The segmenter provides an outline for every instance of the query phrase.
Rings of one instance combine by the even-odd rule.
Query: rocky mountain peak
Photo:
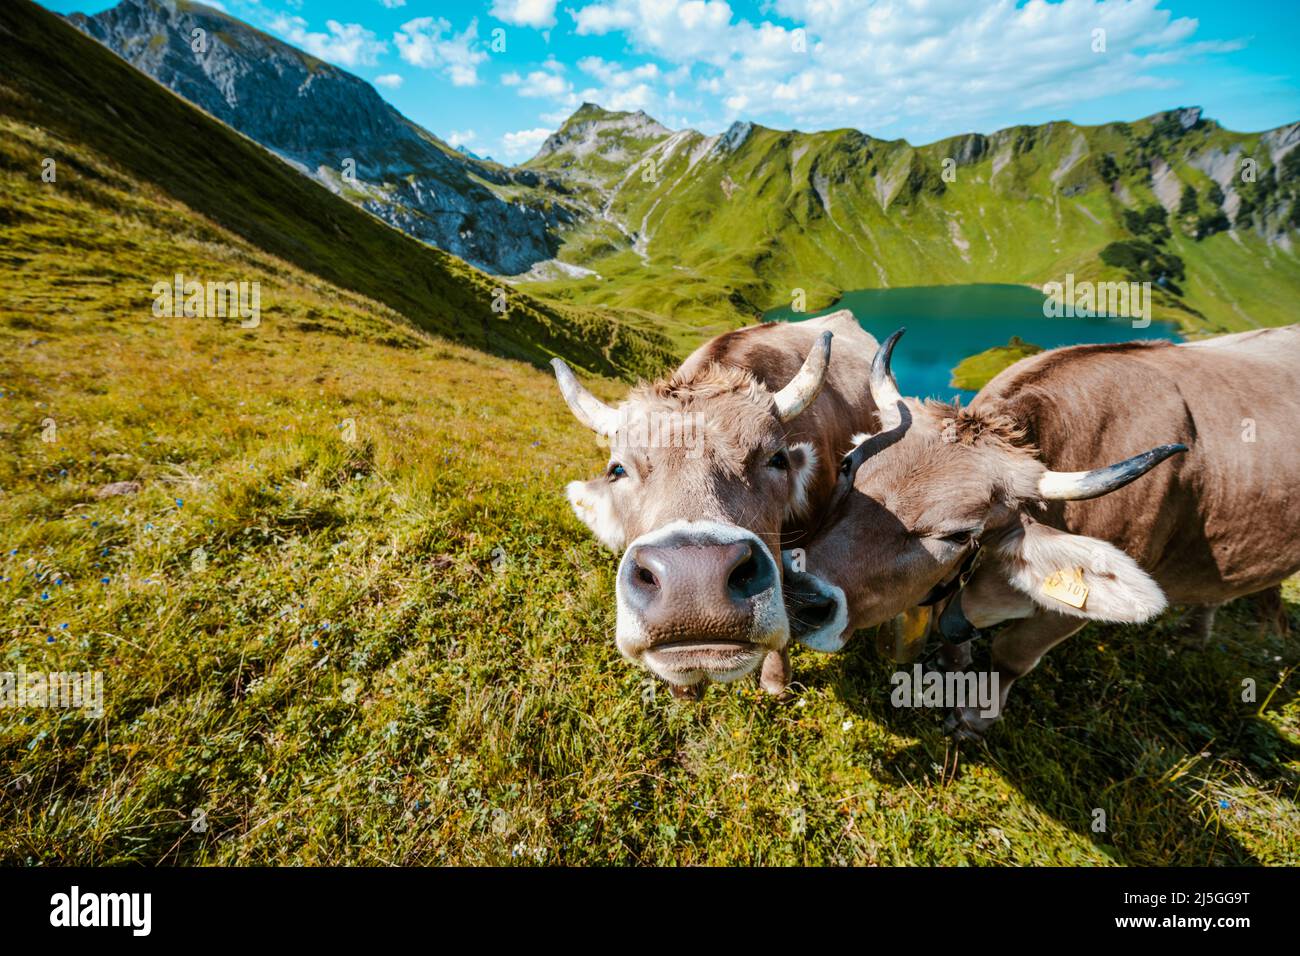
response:
[[[673,131],[664,126],[643,111],[627,112],[610,111],[590,102],[584,102],[542,145],[532,163],[560,153],[568,153],[580,159],[594,153],[614,160],[621,156],[624,142],[628,140],[657,140],[672,135]]]
[[[502,198],[479,181],[502,185],[515,181],[509,172],[454,149],[398,112],[365,80],[303,52],[211,7],[163,0],[126,0],[93,16],[73,14],[68,21],[170,89],[401,230],[491,272],[512,274],[526,271],[535,262],[550,258],[558,244],[552,232],[562,214]]]

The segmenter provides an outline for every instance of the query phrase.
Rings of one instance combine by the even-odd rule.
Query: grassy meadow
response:
[[[266,241],[55,123],[33,123],[30,102],[6,78],[0,93],[0,670],[104,672],[104,717],[54,709],[0,710],[0,864],[96,864],[1300,864],[1300,709],[1296,645],[1260,628],[1248,601],[1227,608],[1208,648],[1180,642],[1176,614],[1147,627],[1089,627],[1018,685],[1006,719],[982,746],[957,749],[941,736],[941,713],[891,708],[888,673],[867,635],[835,657],[795,649],[792,697],[774,702],[749,683],[711,688],[702,704],[678,702],[615,653],[612,556],[569,514],[562,485],[604,464],[593,438],[572,419],[536,356],[492,355],[415,321],[416,304],[355,273],[311,269],[312,250]],[[263,313],[256,329],[218,318],[154,318],[150,288],[175,273],[259,280]],[[662,345],[633,335],[607,356],[611,370],[654,365]],[[39,180],[43,156],[63,157],[57,183]],[[621,393],[623,380],[587,379],[607,399]],[[560,328],[566,313],[541,301],[535,308]],[[134,493],[100,497],[113,482],[138,482]],[[1240,700],[1245,678],[1258,684],[1256,703]],[[90,40],[72,59],[95,65]],[[1294,627],[1300,589],[1286,587]]]

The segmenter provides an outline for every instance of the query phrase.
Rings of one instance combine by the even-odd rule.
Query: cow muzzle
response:
[[[767,653],[784,647],[789,635],[779,569],[769,549],[755,534],[736,526],[710,522],[677,522],[636,539],[626,550],[619,567],[616,589],[618,600],[617,644],[623,655],[642,664],[676,687],[690,687],[706,679],[721,682],[733,681],[755,671]]]
[[[792,639],[819,652],[834,653],[842,649],[852,632],[848,626],[848,604],[844,590],[819,576],[792,568],[788,559],[785,563],[784,594],[789,630]]]

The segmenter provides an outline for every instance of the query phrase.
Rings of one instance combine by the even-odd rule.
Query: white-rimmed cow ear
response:
[[[601,543],[616,553],[621,552],[626,542],[624,531],[614,512],[611,484],[602,477],[587,481],[571,481],[566,488],[566,495],[576,516],[589,528]]]
[[[820,465],[820,460],[816,449],[811,443],[797,443],[789,446],[788,455],[793,487],[785,513],[786,520],[799,520],[806,516],[811,504],[810,493]]]
[[[1167,601],[1159,585],[1128,555],[1112,545],[1099,539],[1060,531],[1026,518],[1021,528],[995,546],[1012,585],[1044,609],[1079,618],[1120,623],[1142,623],[1164,611]]]

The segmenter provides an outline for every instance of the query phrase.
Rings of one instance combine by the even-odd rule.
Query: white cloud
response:
[[[449,77],[455,86],[472,86],[478,84],[477,67],[487,59],[488,54],[479,48],[477,41],[477,19],[473,19],[462,33],[455,34],[450,23],[443,18],[421,17],[404,23],[393,38],[402,59],[414,66],[439,70]]]
[[[574,85],[558,73],[547,70],[534,70],[523,76],[513,72],[502,77],[503,85],[516,87],[520,96],[533,98],[569,99]]]
[[[587,90],[580,95],[579,99],[599,103],[610,110],[628,112],[640,110],[650,113],[655,112],[660,99],[656,91],[646,83],[624,89],[610,90]]]
[[[729,58],[727,47],[735,42],[748,42],[754,28],[744,20],[732,25],[732,8],[723,0],[608,0],[591,4],[573,12],[578,35],[601,35],[616,31],[625,32],[637,48],[675,62],[690,60],[721,63]]]
[[[675,86],[693,77],[696,93],[727,114],[721,121],[763,115],[804,128],[846,124],[873,132],[898,121],[917,134],[948,135],[1031,109],[1072,106],[1098,97],[1170,84],[1160,68],[1237,48],[1233,42],[1191,42],[1198,22],[1158,9],[1158,0],[981,0],[878,0],[869,7],[837,0],[773,0],[768,9],[783,22],[737,17],[726,0],[598,0],[571,12],[579,35],[623,34],[630,49],[678,68],[644,76],[594,56],[579,62],[582,70],[602,83],[602,104],[653,102],[670,75]],[[1105,30],[1106,53],[1094,52],[1095,30]]]
[[[625,88],[644,81],[654,81],[662,75],[659,67],[653,63],[646,63],[631,69],[626,69],[616,62],[606,61],[597,56],[588,56],[579,60],[577,66],[584,72],[596,78],[606,85],[617,88]]]
[[[386,88],[395,89],[400,88],[403,82],[403,77],[397,74],[390,73],[377,76],[374,80],[375,84]]]
[[[270,29],[284,37],[287,41],[322,60],[346,67],[375,64],[377,55],[387,51],[387,43],[378,40],[373,32],[356,23],[344,24],[334,20],[327,20],[328,34],[309,31],[307,21],[298,16],[288,16],[281,14],[270,23]]]
[[[228,13],[227,7],[219,0],[202,0],[203,4],[209,7],[224,13]]]
[[[490,11],[490,15],[503,22],[513,25],[531,27],[537,29],[548,29],[556,25],[555,10],[558,0],[494,0]]]
[[[511,162],[520,162],[532,157],[550,134],[552,130],[542,127],[505,133],[501,141],[501,154]]]
[[[405,6],[407,0],[379,0],[385,8],[392,9],[400,8]]]
[[[473,129],[461,131],[453,131],[448,134],[445,139],[448,144],[454,147],[464,146],[468,147],[477,140],[477,135]]]
[[[523,74],[513,71],[501,76],[502,85],[516,89],[521,97],[549,100],[561,108],[541,115],[543,122],[560,123],[583,101],[590,101],[615,111],[651,110],[665,103],[655,84],[667,77],[656,63],[645,63],[631,68],[593,55],[577,61],[579,71],[597,80],[601,84],[580,88],[563,75],[566,70],[563,64],[549,58],[539,69]]]
[[[632,4],[606,3],[595,3],[576,11],[571,11],[576,23],[578,33],[602,35],[614,31],[625,30],[636,25],[636,13],[631,8]]]
[[[558,128],[572,114],[573,110],[572,106],[567,105],[556,110],[546,112],[539,115],[539,120]]]

